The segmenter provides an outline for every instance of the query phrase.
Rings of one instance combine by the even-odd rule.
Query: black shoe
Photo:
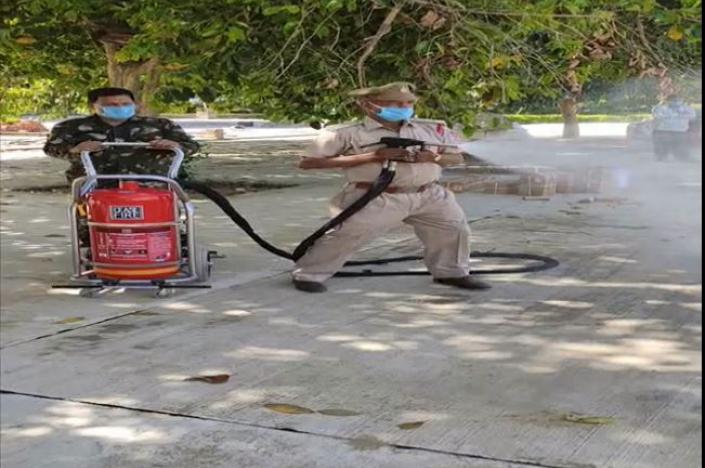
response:
[[[478,290],[486,290],[491,288],[491,285],[485,282],[475,278],[469,275],[463,277],[447,278],[435,278],[434,282],[447,285],[465,289]]]
[[[322,293],[327,291],[326,286],[322,283],[311,281],[297,280],[293,280],[294,287],[299,290],[311,293]]]

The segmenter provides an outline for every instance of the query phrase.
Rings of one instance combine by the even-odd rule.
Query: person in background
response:
[[[674,93],[667,96],[663,102],[653,108],[652,113],[654,120],[654,125],[652,135],[655,158],[663,162],[671,153],[677,160],[686,161],[691,159],[691,153],[692,139],[690,131],[692,121],[696,119],[696,112],[682,100]]]

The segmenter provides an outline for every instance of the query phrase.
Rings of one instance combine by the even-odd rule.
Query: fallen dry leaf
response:
[[[84,320],[84,317],[69,317],[55,322],[53,323],[58,324],[67,324],[76,323]]]
[[[331,416],[339,416],[343,417],[348,416],[356,416],[361,414],[354,411],[343,409],[329,408],[331,409],[326,409],[318,410],[317,412],[324,415]]]
[[[308,408],[302,407],[295,405],[286,404],[282,403],[269,403],[269,404],[262,405],[269,410],[285,414],[292,414],[290,415],[299,414],[311,414],[316,412]]]
[[[422,426],[426,421],[415,421],[417,422],[412,422],[402,423],[397,425],[398,428],[404,430],[410,430],[418,428]]]
[[[224,383],[228,381],[231,375],[225,374],[218,374],[216,375],[207,375],[190,377],[183,380],[186,381],[195,381],[208,383],[213,384],[219,384]]]
[[[614,419],[610,417],[591,416],[572,413],[569,413],[561,415],[561,419],[565,421],[572,422],[580,424],[597,425],[602,425],[614,423]]]

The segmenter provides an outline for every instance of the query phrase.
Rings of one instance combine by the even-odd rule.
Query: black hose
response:
[[[294,260],[292,254],[275,246],[259,236],[246,219],[242,216],[237,211],[223,195],[216,191],[206,184],[196,181],[179,179],[178,182],[183,188],[192,190],[202,194],[215,203],[223,212],[229,216],[234,223],[238,226],[261,247],[273,254],[290,260]]]
[[[336,216],[330,220],[309,236],[302,241],[296,248],[293,253],[293,260],[296,261],[303,256],[318,239],[331,229],[339,225],[366,206],[370,201],[380,195],[391,183],[396,172],[383,168],[379,176],[368,190],[358,199]]]
[[[534,272],[541,271],[553,268],[559,265],[558,261],[550,257],[531,254],[519,253],[487,252],[472,252],[469,258],[500,258],[526,260],[531,260],[536,263],[520,267],[499,268],[487,269],[479,269],[470,271],[474,275],[499,274],[510,274]],[[334,276],[343,277],[394,276],[426,276],[430,274],[428,271],[399,271],[377,272],[370,270],[364,270],[360,271],[345,271],[337,272]],[[379,265],[397,262],[423,260],[422,256],[405,256],[366,261],[357,261],[347,262],[345,266],[362,265]]]
[[[364,195],[301,242],[292,253],[286,251],[270,243],[259,235],[248,222],[232,205],[224,196],[206,184],[191,180],[177,180],[184,189],[190,189],[205,196],[215,203],[239,227],[253,240],[261,247],[273,254],[294,261],[302,257],[313,244],[328,231],[341,223],[360,210],[373,199],[385,191],[394,178],[394,172],[384,169],[372,186]],[[521,253],[483,252],[472,252],[469,258],[503,258],[535,261],[535,263],[520,267],[472,270],[470,274],[505,274],[535,272],[550,269],[559,265],[558,261],[550,257]],[[376,272],[370,270],[346,271],[336,272],[336,277],[402,276],[425,276],[431,274],[427,271],[398,271]],[[404,256],[398,257],[359,261],[347,261],[344,266],[382,265],[391,263],[422,260],[421,256]]]

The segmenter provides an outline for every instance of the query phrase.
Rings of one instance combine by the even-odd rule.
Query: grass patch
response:
[[[651,118],[651,114],[645,113],[634,113],[632,114],[578,114],[578,121],[587,123],[604,122],[637,122]],[[563,117],[559,114],[505,114],[505,117],[514,122],[522,124],[547,123],[563,123]]]

